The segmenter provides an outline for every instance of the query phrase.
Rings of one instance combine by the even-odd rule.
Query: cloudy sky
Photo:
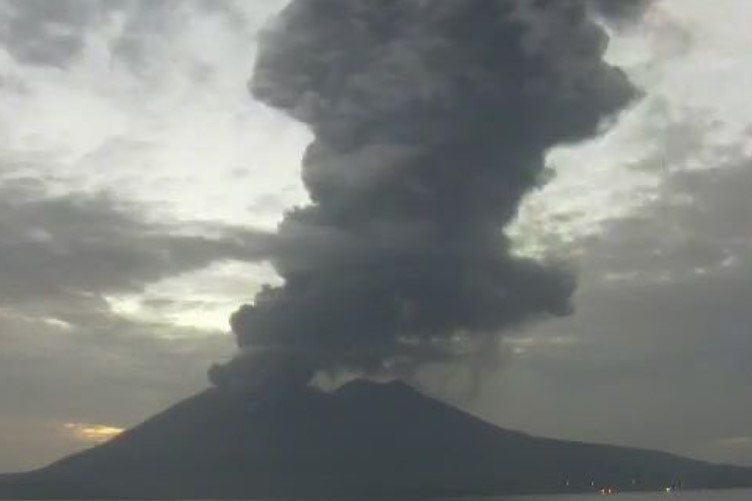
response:
[[[206,386],[206,368],[235,351],[226,320],[239,304],[249,301],[262,285],[279,281],[271,267],[258,263],[265,232],[275,229],[285,209],[308,201],[299,178],[301,156],[311,137],[305,127],[253,100],[247,90],[259,27],[284,4],[283,0],[164,1],[0,0],[0,472],[34,467],[93,444]],[[645,96],[606,133],[590,142],[553,149],[547,159],[555,180],[528,198],[510,232],[519,253],[565,260],[579,275],[574,314],[566,318],[533,324],[505,338],[502,348],[503,367],[486,375],[481,391],[472,399],[455,380],[435,383],[435,392],[500,425],[551,436],[664,449],[705,459],[752,464],[752,397],[749,392],[752,346],[752,173],[751,106],[746,98],[752,76],[751,37],[744,22],[752,13],[747,0],[661,0],[640,23],[613,33],[608,60],[623,66]]]

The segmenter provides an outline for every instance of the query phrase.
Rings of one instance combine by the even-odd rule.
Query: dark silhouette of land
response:
[[[331,394],[307,388],[290,388],[244,396],[221,389],[210,389],[182,402],[107,443],[69,457],[37,471],[0,477],[0,497],[8,499],[167,499],[375,497],[593,491],[605,486],[625,490],[654,490],[677,484],[685,488],[752,487],[752,469],[710,464],[658,452],[539,438],[497,427],[422,394],[404,384],[355,381]]]

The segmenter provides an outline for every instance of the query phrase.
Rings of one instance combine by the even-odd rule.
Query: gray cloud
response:
[[[0,444],[5,452],[0,457],[0,472],[36,467],[89,445],[76,439],[64,427],[65,423],[86,423],[130,427],[206,384],[204,376],[207,358],[225,356],[233,350],[229,340],[216,334],[169,326],[130,321],[106,311],[80,307],[77,326],[69,329],[46,323],[35,317],[25,317],[0,311],[0,399],[5,403],[0,414]],[[180,342],[173,341],[173,336],[180,336]]]
[[[260,260],[268,253],[268,235],[251,230],[213,227],[207,237],[201,227],[172,226],[164,223],[149,222],[135,207],[119,202],[106,195],[89,196],[79,195],[52,197],[45,194],[35,182],[5,183],[0,189],[0,231],[4,235],[0,247],[0,301],[5,304],[42,303],[47,299],[63,296],[81,296],[128,291],[139,291],[144,284],[185,271],[200,268],[214,261],[225,259]]]
[[[90,422],[129,426],[201,386],[207,360],[228,354],[231,343],[216,333],[123,317],[112,309],[105,296],[125,292],[140,293],[146,284],[225,259],[258,260],[267,255],[268,236],[248,229],[177,225],[151,221],[135,206],[122,203],[105,194],[53,196],[37,181],[4,182],[0,187],[0,273],[0,400],[7,403],[0,416],[3,435],[28,430],[31,421],[35,432],[47,438],[48,444],[26,436],[28,462],[18,455],[0,457],[0,470],[34,466],[82,446],[67,436],[62,426],[65,422]]]
[[[86,114],[87,107],[103,98],[81,81],[106,87],[120,75],[135,85],[136,93],[149,92],[180,74],[162,63],[185,63],[186,79],[206,76],[201,62],[230,45],[251,42],[256,23],[268,14],[270,1],[258,8],[237,2],[179,1],[0,0],[0,47],[7,60],[0,82],[9,114],[19,113],[6,124],[10,136],[24,137],[20,149],[10,138],[0,157],[0,402],[0,472],[36,466],[84,446],[61,427],[65,421],[130,426],[204,385],[207,361],[229,355],[231,342],[212,328],[189,328],[175,325],[167,313],[131,316],[113,308],[108,296],[143,299],[150,285],[204,270],[214,263],[260,261],[269,255],[270,236],[250,228],[165,220],[163,208],[175,194],[168,184],[151,205],[128,190],[129,158],[142,170],[132,176],[144,185],[160,181],[170,165],[155,175],[150,160],[138,154],[151,145],[142,142],[140,134],[175,135],[169,124],[129,119],[108,138],[108,126],[122,117],[118,113],[141,105],[151,113],[154,103],[175,97],[166,91],[133,103],[117,92],[118,103],[106,103],[94,119]],[[203,29],[232,30],[239,23],[230,43],[207,44],[207,51],[187,57],[192,34]],[[48,148],[50,139],[81,160],[67,162],[56,147]],[[100,57],[107,63],[88,72],[76,68]],[[182,101],[158,108],[167,115],[185,107]],[[195,110],[178,118],[186,122],[207,118]],[[197,213],[202,211],[200,196],[212,197],[200,188],[195,192]],[[45,127],[46,121],[60,119],[61,129]],[[228,59],[209,60],[213,72]],[[86,44],[97,49],[96,56],[82,53]],[[214,151],[212,140],[195,148]],[[74,92],[66,92],[69,79],[76,80]],[[201,157],[192,163],[217,167]],[[216,92],[219,85],[207,85],[202,92]],[[106,133],[97,145],[100,124]],[[242,94],[243,79],[239,76],[236,86]],[[185,300],[174,308],[179,311],[190,302]],[[75,144],[83,136],[87,145]]]
[[[752,203],[748,194],[752,188],[752,178],[748,159],[733,165],[727,165],[721,160],[719,164],[700,170],[684,170],[668,175],[662,186],[660,200],[636,212],[628,219],[614,223],[591,246],[598,251],[589,253],[590,273],[609,273],[616,279],[640,278],[668,282],[692,281],[720,273],[732,278],[747,267],[752,235],[746,216],[752,212]]]
[[[0,27],[0,41],[15,58],[27,63],[64,66],[81,53],[92,29],[102,28],[108,23],[122,21],[119,31],[113,39],[109,48],[114,56],[137,67],[147,59],[146,55],[152,45],[186,9],[195,10],[205,15],[220,15],[232,22],[241,19],[243,14],[233,1],[218,2],[209,0],[162,0],[158,2],[131,0],[111,0],[94,2],[83,0],[3,0],[1,6],[4,22]]]
[[[265,35],[251,88],[256,97],[309,125],[316,137],[305,155],[302,175],[313,205],[289,212],[279,229],[279,247],[273,262],[286,284],[262,290],[253,304],[242,307],[231,320],[243,351],[272,349],[305,354],[314,369],[353,369],[370,373],[412,368],[420,362],[465,356],[495,340],[498,331],[539,316],[567,314],[573,283],[568,273],[551,265],[511,256],[502,228],[512,220],[523,196],[542,181],[543,158],[549,146],[594,135],[601,124],[636,96],[623,74],[601,60],[608,37],[589,17],[584,2],[424,2],[406,1],[378,2],[293,1]],[[214,370],[214,379],[223,379],[229,371]],[[229,375],[244,357],[230,365]]]
[[[734,165],[717,164],[705,170],[675,172],[665,180],[661,200],[636,212],[631,219],[612,223],[597,241],[591,242],[584,252],[582,271],[574,316],[537,326],[526,333],[533,341],[509,364],[503,378],[487,378],[485,390],[475,409],[496,422],[536,433],[662,449],[712,460],[752,464],[752,441],[748,441],[752,403],[747,386],[752,374],[748,359],[752,349],[750,302],[752,298],[752,228],[745,216],[752,213],[752,171],[748,160]],[[545,342],[559,337],[570,340],[566,343]]]
[[[1,469],[37,466],[83,445],[67,436],[62,424],[69,422],[90,422],[130,426],[201,385],[207,359],[229,353],[230,343],[215,333],[125,318],[112,310],[106,299],[107,294],[141,291],[145,284],[224,259],[259,259],[265,236],[246,230],[212,228],[210,236],[202,236],[202,227],[186,228],[148,221],[136,207],[120,203],[106,195],[90,196],[80,195],[53,197],[36,182],[4,183],[0,188],[0,332],[0,400],[13,403],[3,408],[1,419],[4,435],[26,429],[34,422],[34,432],[47,438],[48,444],[26,435],[28,462],[18,457],[0,457],[8,466]]]

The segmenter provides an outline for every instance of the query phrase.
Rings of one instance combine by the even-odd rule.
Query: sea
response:
[[[670,500],[685,501],[752,501],[752,490],[683,491],[648,493],[618,493],[609,495],[597,494],[563,495],[507,497],[489,498],[495,501],[591,501],[595,499],[613,499],[623,501],[666,501]],[[472,501],[482,501],[478,498]],[[467,497],[465,501],[471,501]],[[484,501],[490,501],[488,497]]]
[[[598,493],[590,494],[566,495],[524,496],[510,497],[473,497],[455,498],[450,501],[593,501],[597,499],[615,499],[615,501],[730,501],[752,501],[752,490],[721,490],[669,492],[645,493],[618,493],[607,495]],[[438,501],[440,500],[423,499],[413,501]],[[439,501],[449,501],[445,498]],[[360,501],[354,499],[351,501]]]
[[[720,490],[642,493],[617,493],[606,495],[598,493],[590,494],[561,495],[525,496],[511,497],[507,496],[495,497],[473,497],[432,499],[428,498],[411,500],[409,501],[590,501],[615,498],[615,501],[736,501],[752,501],[752,490]],[[354,499],[350,501],[361,501]],[[246,501],[255,501],[253,500],[242,500]],[[399,501],[407,501],[403,499]]]

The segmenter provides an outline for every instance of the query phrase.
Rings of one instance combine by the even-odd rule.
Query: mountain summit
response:
[[[584,492],[602,488],[650,490],[677,484],[689,488],[752,486],[752,469],[708,464],[657,452],[539,438],[497,427],[422,394],[404,383],[379,383],[355,380],[330,394],[305,387],[243,395],[214,388],[183,401],[107,443],[69,457],[37,471],[0,477],[0,497],[8,499],[157,499],[288,498],[422,496],[547,492]]]

